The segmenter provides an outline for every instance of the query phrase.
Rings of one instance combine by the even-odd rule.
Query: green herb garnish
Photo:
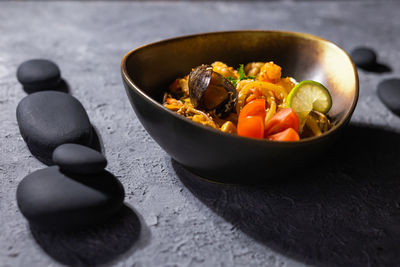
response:
[[[246,76],[244,69],[244,65],[242,64],[240,64],[238,69],[237,69],[239,76],[239,78],[237,79],[233,77],[229,77],[227,78],[236,88],[237,83],[242,80],[247,79],[253,79],[256,77],[254,76]]]

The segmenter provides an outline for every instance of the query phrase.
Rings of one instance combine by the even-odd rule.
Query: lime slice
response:
[[[286,106],[292,108],[296,113],[299,117],[302,126],[304,125],[307,115],[313,110],[321,112],[326,114],[330,109],[332,105],[332,99],[328,89],[321,84],[317,82],[309,80],[305,80],[296,85],[290,92],[287,97]]]

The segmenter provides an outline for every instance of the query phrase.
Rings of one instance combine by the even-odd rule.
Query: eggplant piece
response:
[[[331,125],[329,120],[326,115],[320,112],[312,110],[314,111],[310,112],[309,116],[311,116],[317,124],[318,127],[322,133],[326,132],[327,131],[331,128]]]
[[[306,120],[305,125],[301,133],[301,138],[306,138],[315,136],[319,136],[330,129],[331,128],[331,124],[329,120],[326,115],[320,112],[312,110],[308,115]]]
[[[229,114],[235,106],[237,99],[236,87],[227,79],[218,73],[213,71],[212,65],[202,65],[195,68],[189,75],[189,94],[192,105],[196,108],[201,108],[207,111],[214,111],[217,116],[221,118]]]

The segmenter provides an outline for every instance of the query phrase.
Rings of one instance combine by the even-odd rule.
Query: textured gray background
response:
[[[301,2],[284,1],[267,3],[109,2],[51,2],[30,3],[0,2],[0,266],[57,266],[61,263],[101,263],[119,266],[252,266],[353,265],[392,265],[399,260],[400,222],[399,173],[395,167],[398,159],[400,119],[389,112],[379,101],[375,92],[377,84],[384,78],[400,76],[400,3],[387,1],[334,2],[324,1]],[[138,121],[129,104],[121,82],[119,65],[124,53],[143,44],[179,35],[231,29],[274,29],[307,32],[332,40],[348,51],[359,45],[367,45],[379,50],[379,60],[392,67],[392,72],[380,74],[360,71],[360,99],[351,124],[364,123],[368,126],[350,127],[348,134],[355,143],[343,141],[345,153],[332,152],[342,159],[327,167],[316,168],[316,173],[299,175],[299,180],[271,186],[257,188],[211,184],[195,179],[174,163],[147,134]],[[41,57],[53,60],[59,64],[64,78],[70,86],[70,93],[81,101],[101,136],[109,163],[108,169],[120,179],[126,190],[126,201],[130,215],[121,215],[111,230],[108,225],[88,236],[81,233],[68,240],[68,235],[61,237],[32,232],[17,208],[15,194],[18,183],[25,175],[45,166],[31,156],[19,133],[15,115],[16,106],[25,95],[15,77],[16,68],[24,60]],[[86,249],[78,244],[87,244],[91,251],[82,256],[76,256]],[[94,254],[101,250],[105,260]],[[386,130],[373,128],[385,125]]]

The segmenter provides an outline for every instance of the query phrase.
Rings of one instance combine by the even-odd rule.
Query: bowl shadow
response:
[[[51,257],[57,261],[68,266],[95,266],[109,263],[130,250],[139,238],[142,227],[139,217],[130,207],[124,205],[119,212],[105,223],[76,230],[64,231],[57,232],[53,231],[44,231],[31,223],[30,228],[33,237],[42,249]]]
[[[209,182],[194,174],[175,161],[171,161],[173,168],[184,185],[201,201],[217,214],[257,241],[279,252],[309,264],[336,266],[394,266],[398,264],[400,252],[400,172],[398,166],[400,162],[400,133],[365,125],[349,125],[338,141],[336,146],[328,150],[321,161],[315,160],[314,166],[289,177],[285,176],[283,170],[281,179],[263,185],[232,185]]]

